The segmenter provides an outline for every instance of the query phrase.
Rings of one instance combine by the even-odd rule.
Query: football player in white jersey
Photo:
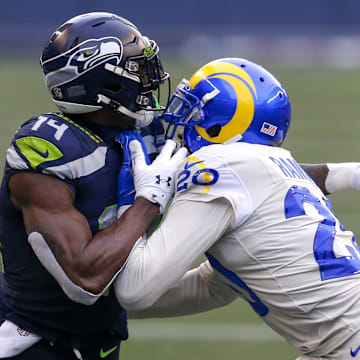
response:
[[[360,348],[360,253],[353,234],[341,225],[324,194],[302,169],[288,150],[281,147],[289,128],[291,113],[289,100],[285,89],[270,73],[260,66],[244,59],[226,58],[211,62],[199,69],[189,80],[180,83],[163,117],[170,125],[167,136],[172,138],[178,126],[184,126],[183,140],[192,154],[183,163],[177,171],[176,194],[161,225],[149,239],[140,239],[132,251],[125,266],[115,281],[115,289],[119,302],[130,311],[132,317],[153,317],[183,315],[204,311],[225,305],[238,297],[244,298],[258,315],[273,329],[304,354],[300,359],[344,360],[354,358]],[[329,172],[326,185],[328,192],[350,187],[360,190],[359,164],[328,164]],[[134,152],[133,161],[135,185],[140,181],[137,174],[145,162],[137,142],[133,141],[129,148]],[[186,272],[200,255],[205,253],[208,260],[195,269]]]

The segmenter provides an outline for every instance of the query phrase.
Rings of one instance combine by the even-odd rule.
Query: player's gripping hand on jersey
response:
[[[118,219],[134,202],[135,198],[135,193],[134,178],[132,172],[132,162],[131,153],[129,148],[129,144],[134,140],[138,140],[142,145],[144,150],[146,162],[148,164],[152,163],[149,159],[146,146],[141,137],[137,129],[133,129],[124,131],[117,135],[115,139],[121,145],[123,152],[123,161],[118,177],[117,202],[118,207],[117,216]]]
[[[135,198],[143,197],[152,202],[160,204],[160,213],[163,212],[167,204],[174,194],[175,180],[175,174],[179,165],[183,162],[186,157],[188,152],[186,148],[183,147],[176,151],[176,142],[168,139],[160,153],[151,165],[147,164],[143,148],[138,140],[131,141],[129,146],[132,160],[134,181],[136,193]]]

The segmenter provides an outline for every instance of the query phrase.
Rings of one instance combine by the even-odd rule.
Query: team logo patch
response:
[[[20,336],[29,336],[30,334],[30,332],[26,330],[19,327],[17,327],[17,331]]]
[[[264,122],[261,127],[260,132],[261,132],[273,137],[273,135],[274,137],[278,128],[276,126],[266,122]]]
[[[60,56],[48,60],[43,63],[44,70],[49,69],[57,69],[54,71],[50,71],[46,74],[45,79],[48,87],[52,88],[73,80],[84,73],[92,69],[100,64],[109,61],[110,59],[114,59],[117,66],[120,62],[123,55],[123,46],[120,40],[115,37],[106,37],[99,39],[91,39],[83,42]]]

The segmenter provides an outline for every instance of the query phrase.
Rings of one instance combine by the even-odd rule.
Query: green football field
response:
[[[153,359],[162,360],[223,359],[280,360],[295,359],[298,353],[272,331],[266,327],[245,302],[239,300],[226,308],[194,316],[170,319],[148,320],[129,320],[130,340],[122,345],[122,359]],[[279,78],[287,90],[291,101],[293,114],[291,127],[284,146],[290,150],[299,162],[360,161],[359,141],[360,137],[359,105],[360,89],[360,70],[339,70],[318,68],[296,69],[283,69],[268,64],[267,68]],[[14,132],[21,123],[34,115],[55,110],[45,87],[37,58],[25,61],[13,59],[0,61],[0,107],[1,111],[0,138],[1,169],[4,162],[6,149]],[[347,191],[330,197],[335,212],[346,227],[360,235],[360,194]],[[196,68],[185,68],[169,61],[163,61],[172,75],[173,86],[183,77],[189,77]]]

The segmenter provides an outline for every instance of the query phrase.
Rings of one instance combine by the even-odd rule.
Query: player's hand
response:
[[[132,205],[135,199],[135,190],[133,177],[132,172],[132,162],[130,150],[129,145],[131,141],[136,140],[141,141],[145,153],[146,149],[146,148],[140,135],[136,129],[126,130],[123,131],[115,137],[115,141],[121,145],[123,152],[123,162],[119,172],[118,179],[117,204],[118,208],[117,217],[118,218]],[[150,164],[150,161],[146,153],[145,157],[147,164]]]
[[[175,152],[176,144],[173,140],[167,140],[163,148],[160,153],[151,165],[147,165],[142,146],[136,139],[129,144],[131,154],[134,180],[136,192],[136,197],[143,197],[152,202],[160,204],[160,213],[162,213],[174,193],[175,187],[175,174],[178,167],[186,157],[188,152],[186,148],[181,148]]]

